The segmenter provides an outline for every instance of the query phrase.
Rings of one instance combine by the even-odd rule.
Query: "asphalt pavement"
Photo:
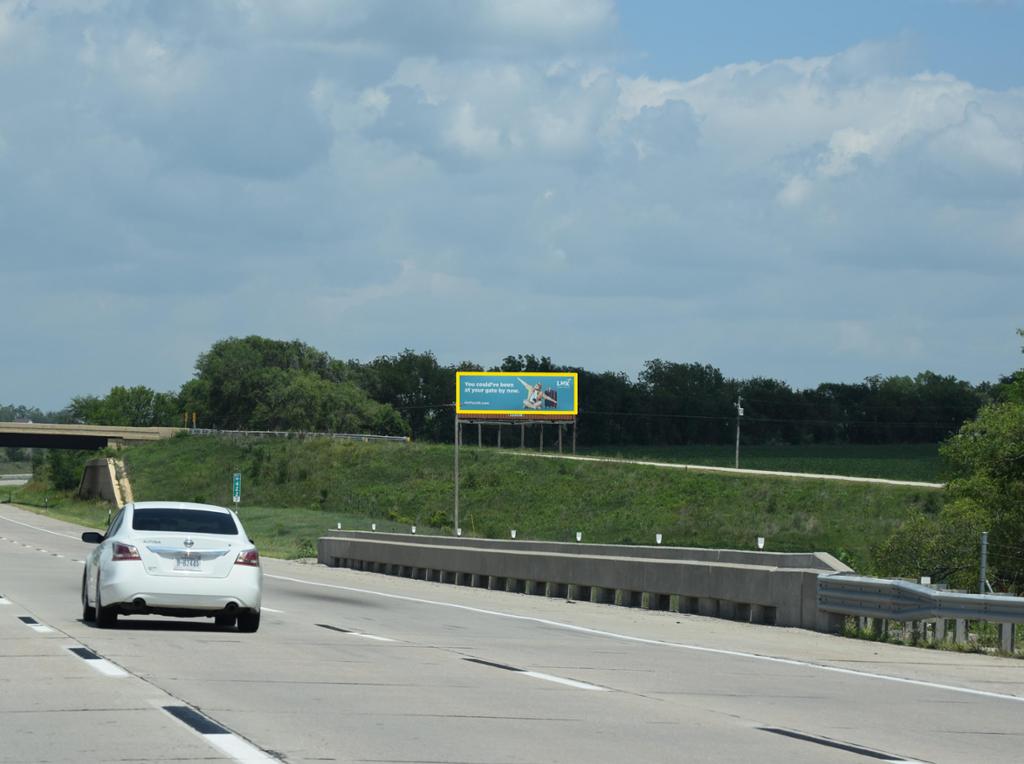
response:
[[[86,545],[77,537],[85,529],[5,505],[0,516],[0,762],[216,761],[477,762],[820,762],[1017,760],[1024,741],[1024,661],[879,644],[804,631],[461,587],[264,558],[264,612],[260,631],[249,636],[205,621],[123,616],[113,631],[81,622],[80,587]]]

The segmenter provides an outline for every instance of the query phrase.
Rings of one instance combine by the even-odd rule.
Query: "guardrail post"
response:
[[[888,630],[888,624],[885,618],[872,618],[872,634],[873,638],[881,640],[887,636]]]
[[[934,635],[935,641],[940,643],[946,641],[946,619],[940,618],[934,622]]]
[[[999,623],[1000,637],[1000,647],[1001,651],[1008,654],[1012,654],[1015,649],[1015,623]]]
[[[957,618],[955,624],[955,642],[958,644],[964,644],[967,640],[967,623],[965,619]]]

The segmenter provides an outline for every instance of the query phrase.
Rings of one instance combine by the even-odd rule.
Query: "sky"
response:
[[[1010,0],[865,0],[742,2],[567,0],[179,0],[175,3],[107,0],[0,0],[0,403],[60,409],[78,395],[103,395],[115,384],[174,391],[192,376],[197,357],[219,339],[253,334],[308,343],[337,358],[366,360],[408,349],[434,352],[441,363],[497,364],[508,354],[548,355],[560,364],[637,374],[650,359],[713,364],[729,377],[772,376],[798,388],[929,370],[979,383],[1019,369],[1024,303],[1024,5]]]

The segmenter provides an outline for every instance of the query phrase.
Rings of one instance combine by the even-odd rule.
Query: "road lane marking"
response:
[[[525,669],[472,657],[465,657],[465,661],[512,672],[538,679],[568,686],[578,689],[606,692],[608,688],[552,675]]]
[[[261,611],[263,611],[278,614],[282,614],[285,612],[280,610],[270,608],[263,606],[261,606]]]
[[[306,585],[333,589],[397,600],[448,608],[509,619],[535,623],[576,632],[641,644],[645,644],[710,654],[741,658],[863,678],[1007,701],[1024,702],[1024,696],[986,691],[959,686],[857,670],[800,660],[640,637],[590,628],[542,618],[473,607],[454,603],[444,602],[341,585],[324,583],[280,575],[264,574],[268,578]]]
[[[163,710],[202,736],[208,743],[236,761],[248,763],[253,762],[274,762],[278,760],[268,755],[260,749],[193,708],[183,705],[162,706]]]
[[[54,629],[37,621],[36,619],[29,616],[19,616],[18,619],[30,628],[39,633],[53,633]]]
[[[523,670],[520,673],[530,677],[560,684],[584,690],[607,692],[608,688],[547,674],[540,672]]]
[[[125,677],[129,675],[125,670],[98,655],[91,650],[82,646],[72,646],[64,648],[86,661],[89,666],[100,673],[110,677]]]
[[[10,518],[4,515],[0,515],[0,519],[26,527],[66,538],[80,541],[82,537],[61,533],[43,528]]]
[[[921,764],[916,760],[910,759],[857,745],[834,740],[826,737],[812,735],[782,728],[768,727],[758,727],[759,730],[823,746],[845,751],[869,758],[900,764]]]
[[[319,627],[334,631],[372,640],[386,642],[395,642],[394,639],[358,632],[351,630],[326,624],[315,624]]]
[[[7,599],[2,595],[0,595],[0,606],[6,606],[11,604],[9,600]]]

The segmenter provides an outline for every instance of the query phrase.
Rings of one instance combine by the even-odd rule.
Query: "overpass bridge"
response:
[[[0,422],[0,447],[18,447],[95,450],[111,446],[160,440],[172,437],[182,429],[174,427],[141,427],[75,424]]]

